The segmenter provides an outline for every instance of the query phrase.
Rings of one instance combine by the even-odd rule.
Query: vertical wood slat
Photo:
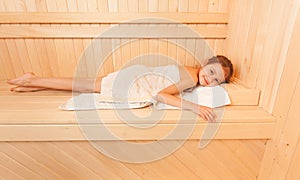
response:
[[[251,74],[253,75],[249,77],[249,75],[245,77],[245,81],[249,86],[250,87],[255,87],[256,85],[256,81],[259,74],[259,69],[262,56],[262,52],[267,32],[266,30],[271,9],[270,3],[266,1],[255,1],[254,4],[253,16],[251,20],[251,27],[249,34],[251,39],[249,39],[249,43],[247,45],[247,60],[247,64],[251,64],[250,69],[246,69],[245,72]],[[253,41],[255,42],[250,42]]]
[[[13,51],[12,53],[11,51],[10,53],[11,49],[16,49],[16,47],[13,40],[10,40],[4,39],[3,47],[2,48],[7,50],[7,52],[2,52],[6,54],[4,58],[9,58],[6,60],[4,59],[4,61],[8,61],[14,57],[16,58],[17,54],[15,56]],[[15,6],[14,1],[4,1],[3,4],[3,11],[13,11],[15,10]],[[20,69],[18,64],[16,67],[16,62],[12,62],[12,61],[8,63],[11,65],[11,69],[13,69],[14,74],[17,75],[21,72],[19,71]],[[12,46],[13,47],[9,47],[10,43]],[[6,26],[12,26],[10,25],[3,25]],[[16,69],[14,68],[17,67]]]
[[[215,45],[216,43],[216,47],[215,54],[218,54],[225,55],[226,53],[224,46],[224,43],[226,39],[225,40],[221,40],[217,39]],[[229,2],[230,4],[229,0],[221,0],[223,1],[219,1],[219,5],[218,12],[228,12],[229,10]],[[226,27],[226,25],[218,24],[217,27]]]
[[[247,48],[247,44],[251,41],[249,31],[251,23],[253,9],[253,5],[254,1],[250,0],[251,1],[242,1],[240,5],[243,7],[247,7],[242,9],[240,7],[239,12],[239,32],[235,32],[238,34],[242,34],[236,41],[236,43],[234,51],[238,50],[237,53],[240,58],[241,56],[240,66],[240,70],[237,75],[236,73],[238,79],[244,80],[245,79],[244,77],[246,73],[247,75],[247,71],[249,64],[250,59],[246,54]],[[249,37],[249,38],[243,38],[245,37]]]
[[[264,51],[263,58],[264,60],[261,65],[260,71],[260,75],[258,78],[257,88],[261,89],[262,91],[261,93],[260,106],[267,110],[271,113],[273,109],[269,109],[271,97],[277,95],[272,93],[272,88],[274,88],[274,84],[276,80],[279,81],[278,76],[283,72],[277,69],[279,64],[285,61],[286,57],[282,58],[280,56],[281,49],[285,49],[289,47],[284,47],[282,42],[284,38],[287,38],[286,33],[285,35],[288,20],[290,16],[289,13],[292,9],[289,5],[291,1],[285,4],[285,6],[282,5],[282,1],[274,1],[274,5],[271,13],[273,14],[270,19],[270,23],[268,31],[268,41],[266,41],[266,45]]]
[[[89,63],[88,64],[88,71],[89,77],[96,77],[97,75],[97,70],[96,68],[97,60],[94,55],[95,53],[95,48],[93,46],[93,39],[90,39],[88,46],[85,49],[85,54],[87,54],[86,59],[87,59]],[[97,12],[96,3],[96,1],[94,0],[90,1],[87,1],[87,12]],[[88,26],[90,27],[94,27],[99,28],[99,25],[97,24],[92,24]]]
[[[10,59],[7,52],[8,52],[7,48],[5,44],[5,40],[4,39],[0,39],[0,60],[1,58],[0,65],[0,78],[3,79],[7,79],[7,77],[10,77],[10,74],[14,74],[14,71],[12,67]],[[5,6],[4,1],[0,1],[0,13],[5,12]],[[11,77],[13,77],[12,75]]]
[[[217,0],[209,0],[207,11],[210,12],[216,12],[218,11],[219,1]],[[216,40],[212,39],[210,39],[206,41],[211,49],[212,49],[212,53],[215,54],[216,50],[215,49],[216,47],[215,46]],[[216,25],[212,24],[208,24],[207,27],[214,27],[215,29]]]
[[[299,179],[300,177],[300,171],[299,173],[298,169],[300,165],[300,139],[298,136],[298,140],[295,152],[293,156],[293,158],[288,170],[288,171],[286,175],[286,179]]]
[[[295,28],[295,24],[297,23],[297,16],[299,13],[300,2],[299,0],[295,2],[291,1],[289,6],[285,8],[284,14],[286,18],[284,18],[289,20],[284,23],[285,27],[283,33],[283,37],[278,41],[281,43],[277,43],[277,44],[276,48],[278,52],[272,56],[274,57],[278,57],[278,61],[276,64],[272,64],[271,70],[273,70],[268,75],[267,79],[272,79],[273,77],[273,83],[268,82],[267,87],[265,91],[267,95],[265,99],[268,99],[263,103],[262,103],[264,108],[265,108],[270,112],[272,112],[274,108],[275,104],[276,96],[278,92],[280,81],[282,77],[283,70],[286,62],[288,52],[291,47],[291,44],[293,32]],[[279,45],[282,44],[281,46]]]
[[[29,54],[32,70],[38,74],[43,76],[47,76],[51,75],[49,66],[49,62],[47,53],[45,47],[44,40],[42,39],[33,39],[35,40],[26,39],[25,41],[27,46],[27,50]],[[25,1],[25,4],[27,8],[27,12],[35,12],[39,9],[36,7],[40,4],[36,3],[32,3],[29,1]],[[30,26],[34,27],[38,27],[40,25],[33,24]],[[44,8],[39,8],[42,9]]]

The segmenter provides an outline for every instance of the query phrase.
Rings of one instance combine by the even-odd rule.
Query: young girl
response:
[[[186,109],[190,110],[196,113],[205,120],[212,121],[216,118],[211,108],[199,105],[183,100],[179,97],[177,95],[181,92],[198,84],[202,86],[213,86],[218,85],[225,82],[229,82],[231,77],[233,73],[233,68],[232,64],[230,60],[224,56],[219,55],[209,59],[207,63],[202,67],[198,68],[188,67],[179,66],[180,81],[161,90],[157,94],[154,98],[159,102]],[[73,78],[47,78],[39,77],[31,73],[27,73],[22,76],[15,79],[9,80],[6,82],[12,85],[16,85],[16,87],[11,88],[11,91],[16,92],[28,92],[44,90],[49,89],[62,90],[84,92],[94,92],[101,93],[101,81],[103,77],[99,77],[95,80],[96,79],[77,79],[73,86]]]

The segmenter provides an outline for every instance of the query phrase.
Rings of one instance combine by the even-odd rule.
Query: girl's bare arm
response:
[[[195,79],[190,77],[184,76],[186,78],[182,78],[181,81],[176,84],[174,84],[162,90],[156,95],[155,99],[160,102],[185,109],[190,110],[194,112],[200,116],[202,118],[207,121],[214,121],[215,117],[214,113],[213,113],[211,108],[210,108],[192,103],[182,99],[183,98],[178,97],[178,94],[184,90],[189,88],[195,86],[197,82]]]

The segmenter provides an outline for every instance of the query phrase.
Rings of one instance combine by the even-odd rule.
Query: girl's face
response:
[[[225,82],[225,74],[223,69],[221,65],[222,64],[216,63],[212,64],[206,65],[204,67],[200,69],[199,74],[198,76],[200,85],[205,86],[215,86],[220,84],[223,82]]]

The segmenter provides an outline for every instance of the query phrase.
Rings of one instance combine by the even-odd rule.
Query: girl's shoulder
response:
[[[197,85],[198,82],[198,78],[199,68],[192,67],[190,66],[179,66],[179,70],[180,76],[181,81],[188,82],[186,83],[190,84],[194,86]]]

